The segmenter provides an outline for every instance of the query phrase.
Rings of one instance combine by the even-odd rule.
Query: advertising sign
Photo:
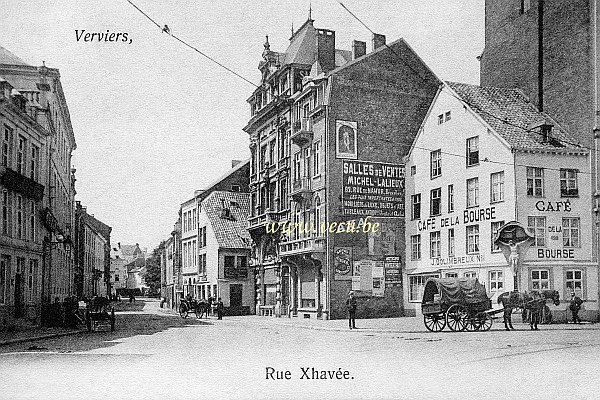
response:
[[[398,283],[402,283],[402,279],[401,260],[400,256],[386,256],[384,260],[385,280],[386,284]]]
[[[352,247],[334,247],[334,267],[335,271],[334,278],[336,280],[352,280],[352,266],[353,262],[352,257]]]
[[[342,196],[343,215],[356,216],[389,217],[404,217],[404,184],[405,168],[403,164],[392,164],[354,160],[343,160]]]

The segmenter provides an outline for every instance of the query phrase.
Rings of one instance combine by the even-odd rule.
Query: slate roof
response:
[[[14,54],[6,49],[4,47],[0,46],[0,64],[13,65],[24,65],[28,66],[29,64],[25,63],[24,61]]]
[[[249,193],[218,191],[213,191],[202,203],[202,210],[205,211],[209,219],[220,248],[241,249],[250,248],[251,238],[247,230],[247,220],[250,209],[250,197]],[[230,218],[226,218],[222,216],[223,205],[230,210]]]
[[[547,114],[538,110],[521,91],[514,89],[509,89],[490,87],[482,87],[468,84],[452,82],[445,82],[453,91],[498,134],[514,149],[521,150],[555,151],[560,150],[576,150],[580,152],[587,152],[587,149],[580,145],[578,140],[570,134]],[[550,134],[551,140],[544,142],[539,127],[529,131],[533,124],[540,121],[549,121],[554,125]]]

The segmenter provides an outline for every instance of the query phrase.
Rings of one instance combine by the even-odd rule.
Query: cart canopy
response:
[[[433,296],[438,295],[441,302],[450,303],[454,303],[471,304],[484,302],[489,300],[484,285],[480,284],[477,278],[430,278],[426,283],[423,296],[423,303],[432,302],[437,299]]]

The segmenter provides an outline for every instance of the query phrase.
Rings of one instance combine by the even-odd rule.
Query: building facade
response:
[[[99,220],[92,215],[87,213],[87,208],[82,206],[80,202],[76,202],[75,217],[75,238],[74,242],[75,260],[75,294],[80,298],[90,298],[96,295],[108,296],[114,294],[113,282],[111,278],[111,251],[110,236],[112,228]]]
[[[248,228],[254,244],[252,259],[256,283],[256,312],[262,315],[340,318],[346,315],[345,300],[349,291],[354,288],[360,298],[358,313],[360,317],[402,315],[401,256],[404,252],[403,226],[403,166],[401,159],[407,152],[440,82],[402,39],[386,46],[384,35],[373,35],[373,52],[367,53],[365,42],[354,41],[350,51],[336,49],[335,31],[314,28],[310,18],[292,36],[287,50],[282,53],[272,51],[268,39],[259,65],[261,84],[248,99],[252,116],[244,130],[249,134],[251,155],[250,182],[251,201]],[[368,218],[379,226],[377,232],[362,231]],[[269,227],[273,224],[297,227],[274,232]],[[361,232],[345,232],[350,220]]]
[[[585,319],[598,320],[598,269],[596,260],[592,256],[592,243],[589,239],[593,231],[591,204],[592,182],[589,159],[589,150],[577,144],[577,140],[547,114],[539,112],[519,90],[488,88],[456,83],[448,83],[439,91],[408,156],[406,187],[407,220],[406,227],[406,310],[408,315],[419,315],[424,284],[429,277],[476,277],[484,285],[496,308],[498,295],[511,290],[558,290],[562,304],[550,306],[554,319],[565,321],[568,316],[568,305],[573,291],[584,299]],[[517,268],[509,264],[509,255],[496,240],[500,231],[507,223],[517,221],[534,239],[530,247],[520,248]]]
[[[2,140],[0,191],[2,195],[2,231],[0,237],[0,327],[8,327],[19,321],[43,322],[46,308],[55,298],[61,300],[74,293],[73,255],[71,251],[74,219],[74,172],[71,168],[71,154],[76,146],[68,109],[60,81],[59,70],[52,68],[31,66],[0,46],[0,125]]]

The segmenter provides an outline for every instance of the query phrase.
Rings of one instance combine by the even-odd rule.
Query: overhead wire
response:
[[[170,32],[166,25],[162,27],[151,17],[139,7],[130,0],[125,0],[131,5],[161,30],[162,32],[166,33],[173,38],[201,55],[234,75],[257,88],[260,86],[251,81],[227,66],[216,60],[204,52],[193,46],[177,36]]]

